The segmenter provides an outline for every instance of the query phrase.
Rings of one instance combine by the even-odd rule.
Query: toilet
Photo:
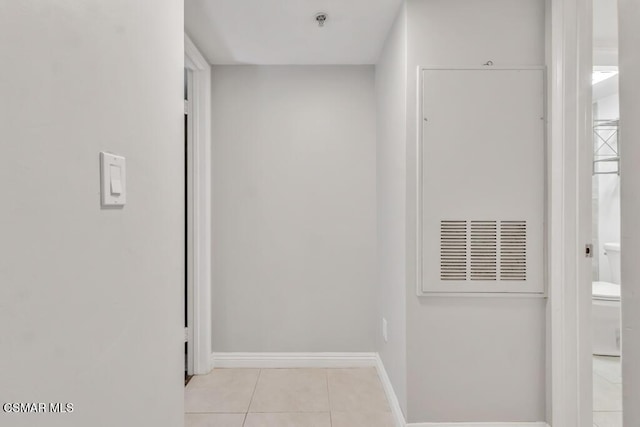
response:
[[[616,356],[620,356],[621,342],[621,320],[620,277],[620,243],[606,243],[604,246],[606,256],[607,256],[611,270],[613,283],[609,282],[595,281],[592,284],[592,316],[593,350],[593,355]]]

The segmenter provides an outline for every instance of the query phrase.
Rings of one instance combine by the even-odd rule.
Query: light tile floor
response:
[[[622,379],[620,357],[593,356],[593,419],[595,427],[622,427]]]
[[[194,377],[185,389],[185,427],[393,427],[393,421],[388,403],[375,368],[353,368],[349,369],[216,369],[207,375]]]

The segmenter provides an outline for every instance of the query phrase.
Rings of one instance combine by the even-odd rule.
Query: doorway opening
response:
[[[592,299],[591,322],[593,365],[593,425],[599,427],[603,426],[622,427],[622,377],[621,358],[622,354],[620,257],[621,223],[620,200],[620,161],[624,143],[620,136],[620,118],[617,51],[618,47],[617,2],[613,0],[593,0],[593,39],[594,43],[592,89],[593,144],[592,191],[592,239],[593,247],[592,272]]]

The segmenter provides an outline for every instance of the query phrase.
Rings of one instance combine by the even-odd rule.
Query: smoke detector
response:
[[[318,23],[319,27],[323,27],[325,22],[328,18],[328,14],[324,12],[320,12],[315,15],[315,18]]]

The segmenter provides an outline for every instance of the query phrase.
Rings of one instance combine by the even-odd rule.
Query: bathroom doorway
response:
[[[618,34],[617,15],[617,2],[613,0],[594,0],[593,26],[594,38],[592,94],[593,130],[592,221],[593,262],[592,267],[592,316],[591,320],[593,364],[593,424],[598,427],[622,427],[622,374],[621,361],[622,335],[621,331],[620,228],[620,159],[624,143],[621,137],[618,78],[617,41]]]

